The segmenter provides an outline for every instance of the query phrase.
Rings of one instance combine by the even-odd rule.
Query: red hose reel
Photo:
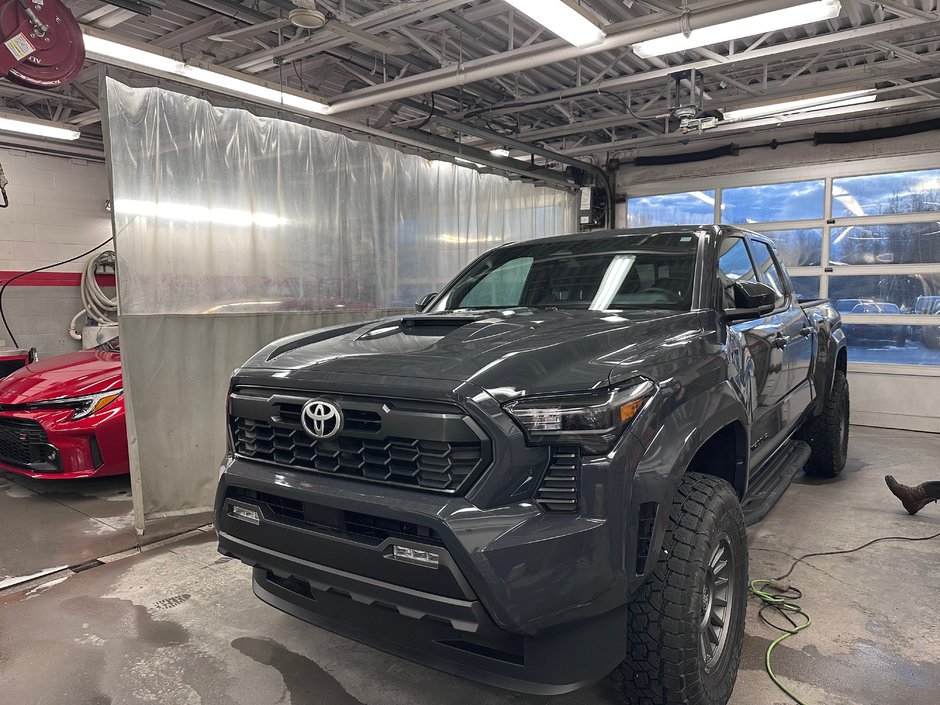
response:
[[[75,18],[60,0],[0,0],[0,75],[22,86],[44,89],[51,89],[62,85],[74,78],[81,69],[85,56],[81,30]]]

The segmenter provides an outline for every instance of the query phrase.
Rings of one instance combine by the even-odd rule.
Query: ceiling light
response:
[[[62,140],[77,140],[81,135],[80,131],[61,123],[36,119],[5,113],[0,113],[0,131],[17,133]]]
[[[268,104],[290,107],[305,113],[323,114],[329,111],[329,106],[321,102],[296,94],[241,78],[229,71],[217,68],[207,68],[185,63],[169,56],[107,39],[90,33],[88,29],[83,27],[85,51],[89,58],[153,74],[169,74],[180,78],[186,83],[210,90],[256,99]]]
[[[497,157],[502,157],[507,158],[510,156],[510,152],[508,149],[500,148],[494,148],[489,151],[490,154]]]
[[[860,104],[875,101],[877,97],[873,89],[862,90],[821,96],[727,111],[723,113],[725,120],[743,120],[795,112],[803,112],[816,109],[826,109]]]
[[[603,42],[606,36],[603,31],[578,12],[560,0],[504,0],[509,4],[536,22],[576,47],[583,48],[594,46]]]
[[[837,17],[841,11],[841,2],[837,0],[815,0],[815,1],[731,21],[692,30],[687,34],[682,32],[634,44],[632,49],[636,55],[642,58],[648,58],[728,41],[830,19]]]
[[[486,165],[464,158],[458,156],[454,156],[454,161],[460,164],[471,165],[480,168],[486,168]]]

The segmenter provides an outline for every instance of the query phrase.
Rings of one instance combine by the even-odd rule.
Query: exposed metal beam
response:
[[[917,107],[940,103],[940,100],[924,96],[917,96],[878,102],[815,111],[787,118],[770,117],[723,124],[701,134],[714,137],[739,133],[767,127],[780,127],[806,121],[816,121],[836,117],[841,118],[859,114]],[[659,146],[679,142],[695,142],[696,135],[677,132],[671,134],[633,139],[612,141],[607,143],[587,145],[583,147],[560,150],[570,156],[577,156],[623,150],[646,146]]]
[[[615,50],[643,41],[679,32],[751,16],[758,13],[779,9],[779,0],[750,0],[746,3],[703,9],[687,15],[678,14],[610,34],[598,45],[584,49],[572,46],[563,40],[553,40],[522,49],[515,49],[495,55],[469,61],[454,67],[447,67],[408,78],[389,82],[380,86],[361,89],[345,95],[331,103],[331,113],[338,114],[431,91],[439,90],[570,60],[582,56]]]
[[[928,23],[919,18],[907,18],[882,23],[770,46],[726,57],[721,60],[710,58],[625,76],[608,79],[589,86],[574,86],[545,94],[511,102],[512,106],[498,104],[491,106],[494,111],[507,106],[507,112],[520,112],[526,110],[529,104],[544,103],[548,99],[565,99],[594,92],[599,89],[612,90],[623,89],[661,80],[677,72],[687,72],[693,69],[707,73],[713,67],[739,67],[762,62],[771,57],[781,57],[845,45],[869,42],[876,38],[904,32],[917,28],[924,28],[937,23],[937,18]]]
[[[414,130],[392,127],[388,132],[395,138],[408,140],[447,155],[463,159],[502,171],[510,171],[532,179],[569,187],[573,186],[563,173],[518,160],[506,159],[495,157],[485,150],[461,144],[439,136]]]
[[[497,143],[509,148],[522,151],[593,173],[601,178],[605,177],[605,173],[593,164],[535,145],[463,122],[456,121],[441,117],[433,117],[432,122],[449,129]]]

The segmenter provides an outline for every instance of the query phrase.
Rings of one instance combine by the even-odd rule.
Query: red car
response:
[[[33,363],[0,380],[0,468],[39,479],[68,479],[127,474],[129,468],[119,343],[115,338],[99,347],[59,356]]]

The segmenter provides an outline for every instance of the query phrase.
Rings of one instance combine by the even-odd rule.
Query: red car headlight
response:
[[[29,410],[52,409],[73,409],[72,420],[82,419],[100,410],[118,399],[123,393],[123,389],[119,389],[86,396],[49,400],[24,404],[22,408]]]

